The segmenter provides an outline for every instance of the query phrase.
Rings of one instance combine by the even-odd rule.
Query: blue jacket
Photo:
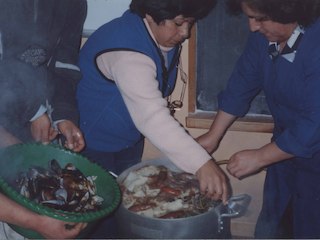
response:
[[[111,51],[118,51],[122,50],[139,52],[148,56],[155,62],[157,69],[157,78],[159,82],[159,88],[162,89],[163,84],[161,59],[157,43],[155,43],[149,34],[144,24],[143,19],[127,10],[123,16],[103,25],[91,35],[81,50],[79,63],[83,76],[79,84],[77,95],[79,105],[80,117],[80,126],[84,134],[88,148],[95,150],[107,152],[115,152],[132,146],[140,140],[142,136],[135,126],[131,118],[120,93],[115,83],[101,74],[96,65],[96,58],[103,53]],[[174,87],[177,74],[177,68],[173,68],[169,73],[168,84]],[[169,52],[168,57],[169,63],[172,61],[179,48],[174,48]],[[163,96],[167,96],[171,93],[169,89],[163,92]]]
[[[268,168],[265,185],[263,206],[256,229],[256,237],[271,238],[275,237],[276,228],[289,202],[293,203],[295,237],[308,238],[320,238],[320,125],[320,27],[320,20],[307,29],[299,45],[293,63],[281,56],[272,61],[268,54],[269,41],[260,33],[251,33],[246,47],[234,70],[226,89],[219,97],[219,108],[224,111],[237,116],[243,116],[249,108],[250,102],[255,95],[262,89],[265,93],[267,102],[273,117],[275,126],[273,134],[273,140],[279,148],[288,153],[295,155],[296,157],[273,165]]]

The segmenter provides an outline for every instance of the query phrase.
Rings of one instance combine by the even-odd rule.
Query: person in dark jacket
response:
[[[80,151],[84,146],[84,140],[81,132],[77,126],[78,122],[78,115],[75,94],[76,86],[81,76],[79,68],[77,64],[83,25],[86,17],[87,9],[87,0],[0,0],[0,133],[0,148],[19,143],[36,142],[49,143],[59,134],[63,135],[66,139],[65,146],[74,151]],[[75,238],[86,225],[85,223],[69,223],[35,213],[19,205],[0,193],[0,221],[2,221],[0,230],[1,236],[6,236],[10,239],[17,239],[21,237],[5,224],[11,224],[38,232],[45,238]],[[74,226],[67,228],[66,224],[70,224]]]
[[[1,12],[0,17],[0,123],[2,130],[13,136],[9,140],[0,135],[0,144],[4,146],[9,143],[34,141],[48,143],[60,133],[66,138],[66,147],[79,152],[84,146],[84,140],[81,132],[77,126],[78,122],[78,115],[75,94],[77,84],[81,76],[79,67],[77,65],[82,30],[86,15],[87,6],[85,1],[72,0],[68,1],[40,1],[36,0],[18,1],[2,1],[0,3]]]
[[[274,121],[273,135],[271,142],[260,148],[240,151],[232,155],[227,166],[228,172],[237,178],[243,178],[267,168],[262,209],[256,226],[255,237],[268,239],[273,238],[320,238],[320,232],[320,129],[320,25],[319,0],[228,0],[229,12],[236,14],[243,12],[248,18],[251,32],[246,46],[234,69],[226,88],[219,96],[219,110],[209,131],[197,139],[210,153],[215,150],[227,129],[237,118],[245,115],[249,108],[251,101],[259,91],[263,90]]]

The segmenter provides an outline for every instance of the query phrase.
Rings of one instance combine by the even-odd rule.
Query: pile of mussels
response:
[[[21,194],[31,200],[33,200],[40,204],[56,209],[71,212],[86,212],[99,210],[103,202],[103,198],[97,195],[95,182],[96,176],[86,176],[70,162],[63,169],[59,164],[57,160],[54,159],[49,161],[49,165],[48,169],[40,167],[31,167],[25,172],[21,172],[16,180],[20,193]]]

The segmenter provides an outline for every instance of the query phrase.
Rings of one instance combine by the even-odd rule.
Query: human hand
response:
[[[260,162],[261,158],[259,157],[258,150],[245,150],[238,152],[231,156],[230,160],[228,161],[227,168],[228,172],[233,176],[239,179],[250,175],[255,173],[259,171],[264,167],[261,161]]]
[[[66,138],[65,147],[76,152],[77,152],[81,151],[84,147],[85,146],[85,142],[81,131],[74,123],[68,120],[64,120],[64,121],[59,122],[57,126],[62,135]]]
[[[41,217],[41,221],[39,221],[34,230],[38,232],[40,234],[45,238],[52,239],[69,239],[77,237],[80,233],[87,225],[87,223],[69,223],[45,216],[39,216]]]
[[[222,200],[224,204],[226,204],[229,197],[230,192],[228,179],[227,178],[225,174],[222,170],[213,160],[210,160],[204,164],[196,173],[196,177],[197,176],[200,183],[200,188],[201,192],[206,194],[209,197],[215,200]]]
[[[44,114],[38,118],[31,123],[31,132],[32,136],[35,141],[40,142],[44,144],[48,144],[50,142],[56,137],[58,133],[52,126],[49,118],[47,114]]]

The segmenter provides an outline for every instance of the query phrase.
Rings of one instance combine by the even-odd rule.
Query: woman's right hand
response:
[[[200,183],[200,189],[202,193],[206,194],[206,195],[214,200],[222,200],[224,204],[226,204],[230,194],[230,188],[228,179],[226,175],[223,171],[213,160],[209,160],[209,161],[205,163],[202,167],[200,167],[196,173],[196,175]]]

